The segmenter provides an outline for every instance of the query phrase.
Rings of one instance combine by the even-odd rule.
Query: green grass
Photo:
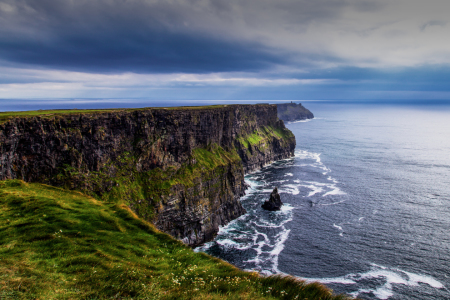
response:
[[[311,299],[347,299],[342,296],[333,296],[329,290],[319,284],[306,284],[293,278],[261,277],[256,273],[244,272],[220,260],[201,253],[194,253],[191,249],[169,236],[154,229],[152,225],[141,220],[123,205],[103,203],[81,193],[45,185],[28,183],[18,180],[0,181],[0,299]]]
[[[38,116],[47,117],[56,115],[71,114],[78,114],[83,113],[81,114],[92,113],[98,113],[110,111],[113,111],[113,109],[82,109],[78,110],[77,108],[72,110],[48,110],[26,111],[20,111],[4,112],[0,112],[0,124],[6,122],[6,121],[15,117],[33,117]]]
[[[140,217],[150,220],[154,219],[154,208],[161,201],[162,197],[171,194],[172,187],[179,186],[186,190],[197,185],[198,181],[205,182],[216,177],[218,173],[224,172],[229,167],[241,166],[240,157],[234,149],[227,151],[216,144],[211,144],[204,148],[197,148],[193,150],[191,155],[187,162],[178,167],[155,168],[150,171],[140,172],[135,169],[139,159],[127,152],[124,153],[114,161],[105,164],[99,171],[83,172],[76,168],[67,165],[54,179],[68,189],[77,189],[99,200],[118,204],[135,205]],[[153,205],[148,205],[146,199],[152,199]],[[111,169],[115,170],[114,174],[109,173]]]
[[[249,134],[244,136],[240,136],[236,139],[247,148],[251,146],[261,146],[266,143],[271,141],[274,138],[284,142],[285,139],[294,138],[292,132],[285,128],[269,126],[263,126]]]
[[[222,108],[230,105],[209,105],[207,106],[187,106],[165,107],[156,107],[134,108],[128,108],[98,109],[72,109],[50,110],[23,111],[18,111],[0,112],[0,124],[4,123],[9,120],[16,117],[34,117],[38,116],[43,117],[50,117],[56,115],[81,114],[90,114],[110,112],[126,111],[129,112],[136,111],[153,109],[168,110],[194,110],[209,109]]]

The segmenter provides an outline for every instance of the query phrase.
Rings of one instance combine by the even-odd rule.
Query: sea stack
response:
[[[283,204],[281,201],[279,193],[278,195],[278,191],[277,187],[275,187],[270,196],[269,200],[265,201],[263,205],[262,206],[263,209],[271,211],[277,211],[281,209],[281,207]]]

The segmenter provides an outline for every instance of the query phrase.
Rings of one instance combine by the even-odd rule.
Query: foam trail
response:
[[[327,206],[340,204],[344,202],[345,202],[345,200],[341,200],[341,201],[331,203],[321,204],[320,203],[316,205],[324,206]]]
[[[278,268],[278,259],[279,255],[284,248],[284,244],[285,242],[288,238],[290,231],[291,230],[285,230],[276,236],[279,238],[275,245],[273,250],[269,253],[273,256],[273,261],[272,270],[276,273],[280,273],[280,271]]]
[[[417,286],[420,284],[418,283],[424,283],[434,288],[441,289],[446,288],[443,284],[432,277],[431,276],[423,275],[416,274],[404,271],[398,270],[399,271],[404,273],[408,275],[410,284]]]
[[[343,230],[342,227],[335,224],[333,224],[333,228],[334,227],[341,231]]]
[[[286,193],[294,195],[298,195],[300,192],[297,185],[287,184],[285,185],[283,185],[279,190],[280,193]]]
[[[350,293],[350,296],[357,297],[363,294],[368,294],[372,293],[377,299],[386,300],[393,296],[395,285],[403,285],[413,287],[417,286],[421,283],[426,284],[431,287],[438,289],[444,289],[448,291],[443,284],[431,276],[409,272],[395,268],[390,268],[373,264],[371,264],[371,269],[364,273],[356,273],[334,278],[303,278],[308,282],[320,282],[324,284],[341,284],[355,287],[355,291]],[[361,284],[366,286],[366,288],[359,287],[360,282],[365,282],[372,279],[374,288],[367,288],[367,284]]]
[[[327,193],[333,192],[336,188],[337,181],[332,179],[320,178],[316,181],[302,181],[296,170],[300,169],[317,174],[330,170],[322,164],[320,153],[297,151],[294,159],[288,159],[271,164],[269,168],[263,168],[244,177],[249,186],[247,193],[241,200],[248,213],[220,228],[215,241],[207,243],[195,251],[209,251],[220,257],[222,253],[228,255],[232,254],[235,258],[240,257],[246,257],[246,260],[237,261],[237,265],[243,269],[257,270],[264,274],[272,274],[283,273],[279,268],[279,257],[290,234],[290,230],[287,226],[293,219],[294,210],[298,207],[303,207],[302,197],[313,197],[322,196]],[[289,195],[287,203],[285,202],[280,211],[272,212],[263,211],[261,207],[262,202],[268,199],[267,193],[271,193],[274,186],[278,186],[279,193]],[[336,198],[331,198],[336,205]]]
[[[308,119],[293,121],[287,122],[287,124],[303,123],[309,122],[313,120],[314,119],[316,119],[314,118],[312,119]]]
[[[343,230],[341,226],[334,224],[333,223],[333,227],[337,228],[340,232],[339,235],[342,236],[343,236]]]
[[[345,195],[346,193],[340,190],[340,189],[336,187],[336,188],[331,191],[328,192],[323,195],[323,197],[330,195]]]

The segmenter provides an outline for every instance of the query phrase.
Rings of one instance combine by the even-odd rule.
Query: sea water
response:
[[[221,258],[243,269],[259,271],[264,274],[288,274],[311,281],[323,282],[337,293],[345,293],[363,299],[450,299],[450,106],[436,106],[416,105],[303,103],[315,113],[316,119],[286,124],[295,135],[297,142],[295,157],[276,162],[245,177],[250,187],[241,201],[248,213],[220,229],[217,239],[197,249]],[[278,187],[284,205],[281,211],[271,212],[262,209],[261,205],[269,196],[274,187]]]

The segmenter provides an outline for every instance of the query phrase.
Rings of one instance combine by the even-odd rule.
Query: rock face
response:
[[[193,246],[212,240],[219,227],[245,213],[239,199],[245,192],[244,173],[257,169],[273,161],[294,156],[295,137],[277,117],[277,107],[273,105],[230,105],[191,108],[114,110],[91,112],[46,115],[12,118],[0,125],[0,179],[20,179],[32,182],[39,182],[79,190],[101,200],[127,205],[141,217],[154,223],[157,228]]]
[[[263,209],[271,211],[277,211],[281,209],[281,207],[283,204],[281,200],[280,196],[278,193],[277,187],[276,186],[270,196],[269,200],[265,201],[263,205],[262,206]]]
[[[310,119],[314,118],[314,115],[300,103],[296,104],[291,102],[292,103],[277,104],[278,110],[278,118],[286,122],[290,122],[300,120]]]

